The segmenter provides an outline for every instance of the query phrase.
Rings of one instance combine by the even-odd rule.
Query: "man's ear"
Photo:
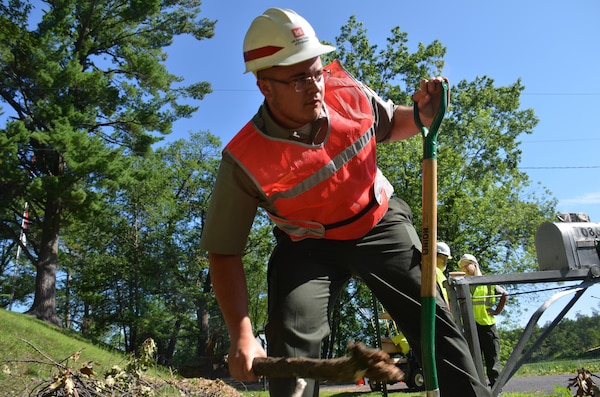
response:
[[[265,98],[268,98],[272,96],[272,89],[271,85],[267,80],[259,79],[256,82],[257,86]]]

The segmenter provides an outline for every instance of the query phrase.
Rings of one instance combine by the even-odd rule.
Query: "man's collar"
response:
[[[321,126],[323,119],[326,119],[326,113],[323,109],[318,119],[298,129],[290,129],[280,126],[272,117],[268,109],[268,106],[265,101],[261,106],[254,120],[263,133],[271,137],[282,139],[287,139],[299,141],[305,141],[310,139]]]

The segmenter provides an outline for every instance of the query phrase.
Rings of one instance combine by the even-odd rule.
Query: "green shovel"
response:
[[[442,81],[442,96],[438,110],[430,127],[425,127],[421,121],[417,102],[414,103],[414,117],[415,123],[422,133],[423,138],[424,152],[422,164],[423,171],[422,182],[422,267],[421,296],[422,302],[421,325],[421,337],[422,361],[427,397],[440,396],[439,392],[435,354],[435,324],[436,302],[436,254],[437,232],[437,137],[439,128],[446,112],[448,105],[448,81]]]

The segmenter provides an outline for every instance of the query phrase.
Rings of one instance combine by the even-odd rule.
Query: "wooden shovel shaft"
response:
[[[437,161],[433,158],[423,160],[422,212],[422,272],[421,297],[435,297],[437,292],[436,279],[437,237]]]

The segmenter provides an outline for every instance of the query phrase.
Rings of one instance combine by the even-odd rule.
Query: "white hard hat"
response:
[[[450,247],[446,243],[442,242],[437,242],[437,254],[441,254],[444,255],[448,257],[448,259],[452,259]]]
[[[470,254],[465,254],[461,256],[460,262],[466,261],[473,262],[478,265],[478,262],[475,256]]]
[[[261,15],[255,18],[247,32],[243,43],[244,59],[246,68],[245,73],[257,71],[274,66],[284,66],[291,65],[334,51],[335,47],[328,45],[324,45],[320,43],[312,26],[302,17],[290,9],[269,8]]]

